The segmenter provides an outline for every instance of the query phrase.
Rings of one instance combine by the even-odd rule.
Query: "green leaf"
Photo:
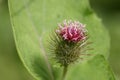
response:
[[[69,69],[68,75],[66,80],[115,80],[115,79],[111,70],[107,62],[103,56],[101,55],[96,55],[94,58],[88,61],[74,66],[74,68],[72,68],[72,65]],[[79,79],[78,77],[79,75]]]
[[[85,23],[89,32],[90,37],[89,41],[93,42],[90,46],[90,47],[95,49],[87,52],[88,53],[94,55],[98,55],[96,54],[103,55],[106,59],[108,56],[109,42],[109,38],[107,30],[105,29],[101,23],[101,20],[98,18],[96,16],[90,8],[88,0],[20,0],[19,2],[16,0],[9,0],[9,8],[13,30],[15,40],[17,49],[20,57],[25,66],[32,75],[38,80],[60,80],[62,72],[61,69],[63,68],[59,67],[54,67],[55,64],[52,63],[50,59],[50,53],[48,49],[48,42],[50,38],[49,37],[51,33],[52,30],[57,27],[57,24],[65,19],[79,20],[80,22]],[[98,59],[94,56],[93,59],[90,59],[90,63],[88,62],[84,64],[82,64],[76,63],[76,66],[72,65],[71,66],[71,70],[73,70],[74,71],[69,71],[67,76],[67,80],[84,80],[92,80],[101,79],[101,75],[95,75],[96,70],[94,70],[94,66],[96,68],[100,66],[95,64],[94,65],[94,60]],[[103,78],[103,80],[114,80],[113,78],[109,79],[109,74],[112,75],[111,71],[109,68],[105,68],[105,70],[104,71],[101,67],[100,69],[100,73],[104,73]],[[101,63],[106,67],[107,63],[105,63],[105,58],[104,60],[103,57],[99,59],[103,59]],[[83,73],[86,73],[92,75],[87,78],[86,76],[81,76],[84,75]],[[86,69],[87,67],[91,67],[94,74],[91,74],[91,70],[90,69]],[[104,72],[108,70],[108,73]],[[94,79],[93,76],[97,76]],[[83,65],[84,66],[86,67],[84,69]],[[82,73],[81,70],[81,69],[83,69]],[[79,73],[82,74],[82,75],[79,75]],[[100,63],[100,61],[97,62]],[[78,75],[73,75],[76,74]]]

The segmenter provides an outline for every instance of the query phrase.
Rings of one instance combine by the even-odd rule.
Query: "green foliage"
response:
[[[103,56],[97,55],[95,57],[87,62],[80,64],[76,65],[72,65],[74,66],[74,68],[70,68],[70,71],[68,71],[68,75],[66,80],[115,80],[110,68],[108,64],[104,58]],[[78,78],[79,75],[80,78]]]
[[[33,80],[33,79],[24,67],[21,62],[17,54],[16,48],[15,47],[14,40],[12,32],[12,27],[10,21],[10,17],[9,15],[7,1],[5,0],[0,0],[0,80]]]
[[[104,57],[107,58],[108,56],[109,42],[109,38],[107,30],[105,29],[101,23],[101,21],[93,12],[90,8],[88,0],[20,0],[19,2],[16,0],[9,0],[9,8],[11,19],[16,46],[20,57],[25,66],[32,75],[38,80],[59,80],[61,77],[61,67],[54,67],[50,60],[49,61],[50,56],[46,56],[50,54],[48,50],[47,49],[49,38],[50,33],[56,26],[57,28],[57,23],[63,21],[64,19],[68,19],[77,20],[81,22],[86,24],[88,30],[90,35],[90,39],[88,39],[94,43],[89,46],[95,49],[87,52],[87,53],[92,54],[92,58],[88,59],[88,62],[84,62],[80,64],[79,62],[74,65],[71,65],[71,66],[67,75],[66,80],[102,80],[114,80],[114,76],[113,76],[111,71]],[[104,56],[99,56],[102,55]]]

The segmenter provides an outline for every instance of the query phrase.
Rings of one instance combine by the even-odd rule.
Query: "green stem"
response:
[[[67,70],[68,66],[64,66],[62,78],[62,80],[66,80],[65,79],[67,73]]]

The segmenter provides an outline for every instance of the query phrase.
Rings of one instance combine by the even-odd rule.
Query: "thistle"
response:
[[[82,53],[81,52],[82,47],[86,45],[86,42],[88,38],[87,31],[84,24],[83,24],[78,21],[66,21],[66,19],[63,23],[58,25],[59,28],[55,31],[55,35],[52,40],[53,40],[53,44],[52,42],[53,47],[52,49],[53,51],[55,60],[59,63],[60,63],[60,65],[64,67],[63,75],[63,79],[65,75],[66,74],[68,65],[69,65],[75,62],[79,59],[80,59]]]

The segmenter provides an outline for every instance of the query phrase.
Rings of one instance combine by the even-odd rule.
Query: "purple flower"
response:
[[[59,24],[58,27],[59,25],[59,29],[55,31],[63,38],[63,39],[68,41],[71,42],[77,42],[82,41],[86,39],[86,34],[87,30],[85,29],[85,25],[81,23],[78,21],[66,21],[66,20],[62,23],[64,24]]]

